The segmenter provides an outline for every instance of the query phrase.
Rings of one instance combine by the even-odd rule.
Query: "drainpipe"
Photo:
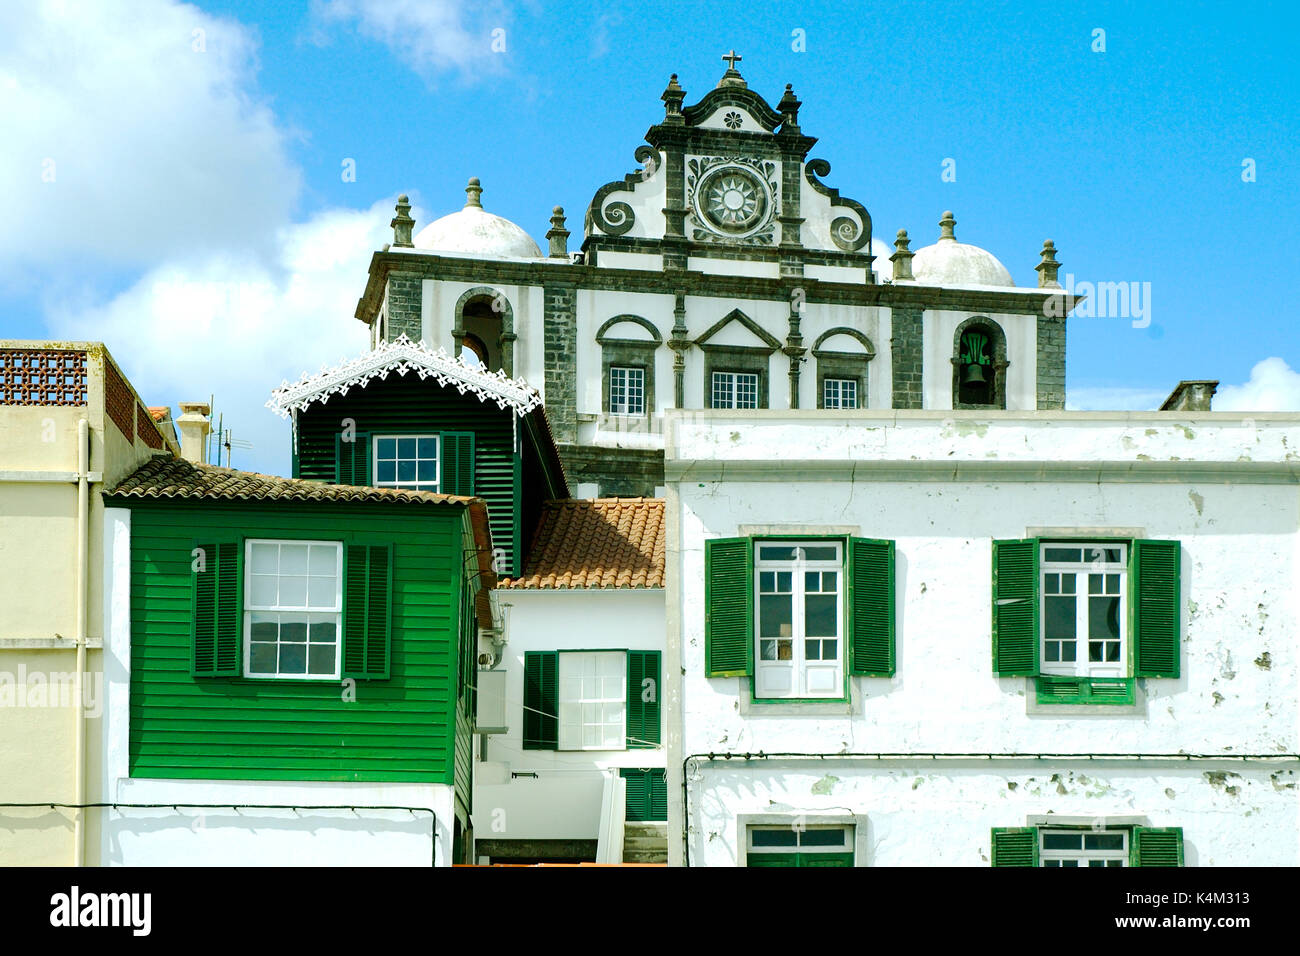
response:
[[[86,419],[78,421],[78,491],[76,585],[75,601],[76,609],[76,671],[74,687],[75,699],[74,703],[75,723],[74,743],[75,804],[85,804],[85,727],[83,682],[86,668],[88,571],[89,442],[89,425]],[[81,867],[85,865],[84,809],[77,809],[74,819],[74,866]]]

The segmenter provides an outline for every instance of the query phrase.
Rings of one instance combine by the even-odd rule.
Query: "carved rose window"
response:
[[[766,197],[759,183],[746,173],[735,169],[728,169],[713,175],[705,182],[703,193],[705,212],[715,226],[727,232],[742,232],[754,226],[766,211]]]

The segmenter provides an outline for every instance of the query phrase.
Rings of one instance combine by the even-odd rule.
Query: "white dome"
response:
[[[482,191],[477,178],[471,178],[467,187],[467,203],[462,210],[437,219],[418,232],[413,241],[416,249],[431,251],[520,258],[542,258],[542,253],[538,245],[521,227],[506,219],[486,212],[481,207],[479,196]]]
[[[912,272],[916,282],[933,285],[956,285],[1015,286],[1010,273],[994,255],[977,246],[956,242],[953,231],[955,223],[951,212],[945,212],[941,224],[941,238],[934,244],[917,250],[912,261]]]

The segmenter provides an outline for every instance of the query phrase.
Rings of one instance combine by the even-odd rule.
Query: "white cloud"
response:
[[[175,405],[181,401],[206,401],[211,392],[235,438],[253,442],[253,451],[234,451],[234,467],[289,474],[289,432],[287,424],[263,406],[275,386],[368,349],[367,328],[353,317],[372,253],[391,238],[392,199],[384,199],[365,211],[331,210],[279,231],[272,261],[218,254],[190,264],[166,264],[149,271],[135,285],[104,305],[87,309],[63,309],[51,316],[51,330],[55,337],[104,341],[146,403]]]
[[[296,203],[301,175],[285,153],[286,135],[255,91],[256,43],[242,25],[169,0],[137,0],[127,3],[92,0],[52,0],[44,3],[0,3],[0,111],[5,132],[0,167],[0,277],[13,281],[31,267],[66,267],[70,254],[111,266],[141,266],[178,253],[201,255],[216,249],[265,249]]]
[[[1249,380],[1241,385],[1221,385],[1212,401],[1214,409],[1220,411],[1300,411],[1300,373],[1290,368],[1286,361],[1279,357],[1270,357],[1259,362],[1252,368]]]
[[[1157,410],[1172,390],[1156,390],[1133,387],[1099,387],[1068,388],[1066,406],[1067,410],[1089,411],[1138,410],[1136,411]]]
[[[312,10],[319,23],[354,26],[360,34],[387,46],[397,58],[427,81],[449,70],[467,75],[499,71],[503,65],[502,54],[510,53],[511,43],[504,13],[496,3],[467,4],[461,0],[314,0]],[[467,24],[472,9],[473,24]]]

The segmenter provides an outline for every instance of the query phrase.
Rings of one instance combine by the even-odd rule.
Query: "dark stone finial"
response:
[[[951,211],[945,211],[940,221],[941,231],[940,239],[955,240],[955,219]]]
[[[558,205],[554,207],[551,219],[551,229],[545,234],[550,244],[549,257],[568,259],[567,240],[571,233],[565,227],[565,217],[563,208]]]
[[[1057,276],[1061,264],[1056,260],[1056,251],[1053,240],[1045,240],[1043,248],[1040,253],[1041,261],[1035,268],[1038,273],[1038,287],[1043,288],[1060,288]]]
[[[778,109],[782,115],[783,127],[794,131],[798,130],[797,116],[801,103],[793,92],[792,84],[787,84],[783,96],[778,105]]]
[[[893,267],[893,280],[910,280],[914,278],[912,272],[911,261],[914,255],[909,248],[909,238],[906,229],[900,229],[897,234],[895,245],[895,251],[890,257]]]
[[[679,84],[677,74],[673,73],[661,97],[665,104],[665,121],[671,123],[678,123],[683,122],[680,111],[686,93]]]
[[[396,214],[390,222],[394,232],[394,240],[391,246],[402,248],[413,248],[412,233],[415,220],[409,214],[411,208],[407,194],[400,194],[395,206]]]
[[[482,189],[478,177],[471,177],[468,181],[466,189],[467,200],[465,208],[473,207],[482,209],[481,198]]]

